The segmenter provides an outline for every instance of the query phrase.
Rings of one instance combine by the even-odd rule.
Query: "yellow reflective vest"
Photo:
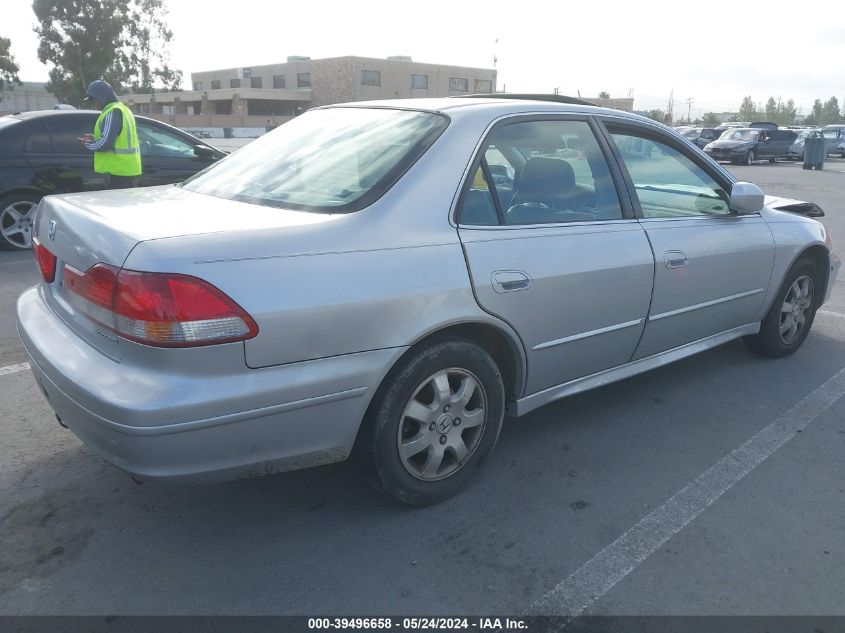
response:
[[[123,123],[121,131],[115,140],[114,148],[98,150],[94,152],[94,172],[128,177],[141,175],[142,171],[140,148],[134,116],[129,108],[119,100],[109,104],[104,108],[96,123],[93,135],[95,140],[100,140],[102,133],[102,126],[106,117],[112,110],[117,109],[121,112]]]

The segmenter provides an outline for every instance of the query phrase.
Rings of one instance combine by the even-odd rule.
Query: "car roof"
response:
[[[451,116],[468,112],[484,112],[495,116],[524,113],[565,113],[600,114],[616,116],[654,123],[654,121],[641,116],[619,110],[590,105],[584,105],[573,103],[564,103],[542,99],[503,97],[492,96],[483,98],[475,97],[453,97],[398,99],[350,102],[323,106],[323,108],[346,107],[378,107],[417,110],[447,114]],[[658,123],[659,127],[666,127]]]

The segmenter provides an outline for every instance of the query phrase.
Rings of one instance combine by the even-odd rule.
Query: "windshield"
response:
[[[700,130],[695,128],[684,131],[682,134],[686,137],[689,138],[697,138],[700,134]]]
[[[721,135],[720,140],[745,141],[756,141],[759,137],[759,132],[755,130],[727,130]]]
[[[184,183],[186,189],[219,197],[288,209],[334,213],[355,211],[377,200],[431,145],[448,124],[448,119],[441,115],[426,112],[371,108],[340,107],[310,111],[294,119]]]

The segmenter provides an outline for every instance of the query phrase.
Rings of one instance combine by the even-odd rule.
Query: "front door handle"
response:
[[[664,255],[664,260],[666,268],[669,269],[684,267],[688,265],[688,255],[682,251],[667,251]]]
[[[499,294],[509,292],[513,292],[528,289],[531,285],[531,279],[527,274],[521,271],[509,270],[494,271],[492,275],[492,283],[494,291]]]

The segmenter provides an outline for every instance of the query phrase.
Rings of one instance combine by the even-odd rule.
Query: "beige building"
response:
[[[166,92],[120,96],[137,113],[154,117],[181,127],[263,127],[284,122],[307,108],[335,103],[380,99],[422,97],[438,97],[475,93],[493,93],[496,88],[496,70],[413,62],[410,57],[390,57],[386,59],[347,56],[314,60],[304,57],[291,57],[284,63],[193,73],[191,77],[192,91]]]
[[[54,96],[46,90],[44,82],[25,82],[21,85],[4,82],[4,87],[0,92],[0,115],[10,114],[16,112],[51,109],[59,103]]]

